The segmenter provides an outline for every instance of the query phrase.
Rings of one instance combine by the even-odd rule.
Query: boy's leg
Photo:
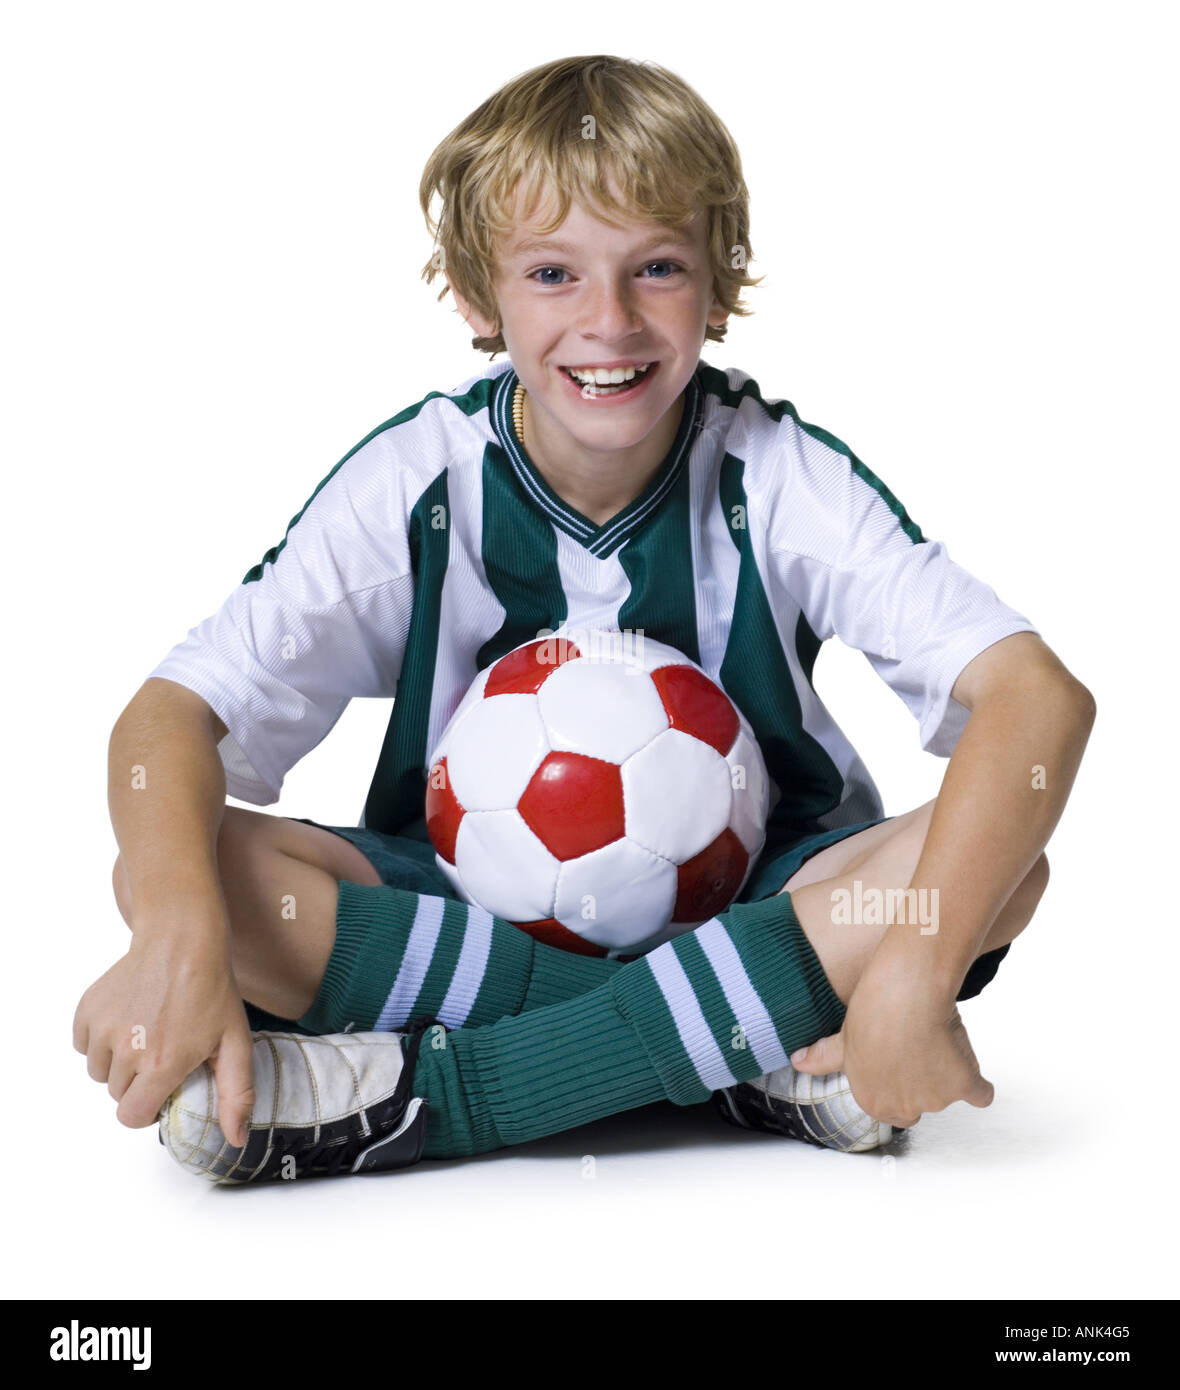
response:
[[[427,1156],[474,1153],[547,1135],[664,1098],[686,1105],[706,1100],[711,1093],[782,1068],[794,1049],[838,1031],[860,971],[886,929],[885,924],[832,929],[832,892],[859,880],[863,889],[908,886],[930,816],[910,816],[894,837],[880,836],[866,855],[853,857],[851,872],[733,907],[694,931],[625,966],[610,982],[577,999],[481,1028],[461,1030],[447,1039],[447,1047],[421,1054],[414,1091],[432,1104]],[[1047,861],[1041,858],[995,920],[983,945],[981,959],[1006,945],[1028,921],[1047,880]]]
[[[850,924],[835,918],[834,904],[855,898],[858,885],[862,895],[870,888],[905,888],[910,883],[927,834],[934,805],[933,800],[904,815],[883,822],[819,851],[789,877],[780,892],[788,892],[833,987],[842,999],[847,999],[883,935],[883,926]],[[959,999],[974,997],[992,977],[1007,948],[1029,922],[1047,885],[1050,869],[1043,853],[994,919],[959,994]]]
[[[230,920],[232,964],[252,1029],[316,1034],[373,1030],[392,1031],[418,1017],[432,1014],[449,1027],[474,1026],[575,996],[597,986],[622,967],[620,962],[574,955],[541,944],[507,922],[458,900],[422,843],[409,839],[330,829],[311,823],[227,806],[218,845],[219,868]],[[115,863],[115,897],[129,925],[132,913],[121,863]]]
[[[452,1027],[475,1026],[577,996],[612,976],[621,963],[583,958],[542,946],[508,923],[459,902],[435,865],[431,848],[414,840],[227,808],[218,855],[231,918],[235,973],[246,1000],[252,1028],[315,1033],[395,1029],[427,1013]],[[817,870],[854,869],[872,859],[875,874],[899,882],[909,856],[917,856],[933,804],[854,834],[812,854],[788,882],[797,889],[818,878]],[[835,939],[823,916],[824,896],[805,894],[804,925],[826,971],[833,971],[838,996],[844,974],[864,967],[856,952],[876,937]],[[1006,942],[1005,921],[998,919],[991,936]]]
[[[796,917],[789,892],[737,907],[631,965],[581,959],[539,944],[494,919],[507,954],[523,940],[532,954],[563,972],[573,966],[600,968],[607,981],[572,1000],[507,1018],[499,1000],[489,1012],[499,1024],[464,1028],[448,1037],[446,1047],[422,1052],[414,1092],[432,1101],[427,1153],[435,1156],[475,1153],[570,1128],[596,1118],[666,1098],[688,1105],[706,1099],[711,1092],[781,1067],[792,1050],[840,1028],[845,1000],[833,989],[810,938],[821,942],[830,923],[830,881],[821,881],[824,892],[806,905],[804,924]],[[465,906],[449,903],[434,911],[435,939],[449,933],[451,961],[440,971],[429,961],[421,985],[458,979],[457,961],[473,958],[472,939],[496,935]],[[371,985],[344,942],[340,1003],[351,1013],[359,995]],[[882,887],[909,880],[896,874],[896,845],[893,859],[877,850],[856,868],[865,884],[872,885],[883,865],[889,868]],[[394,1030],[410,1021],[424,997],[422,989],[412,998],[409,991],[383,1026]],[[827,950],[834,975],[843,980],[841,958],[850,942],[830,938]],[[408,941],[421,918],[418,905],[395,926]],[[470,1025],[483,990],[468,983],[464,1005]],[[528,995],[520,973],[510,989]],[[281,870],[290,897],[293,869]],[[263,897],[269,900],[282,882],[271,881]],[[340,933],[329,955],[341,955]],[[336,892],[346,898],[347,880]]]
[[[891,1139],[890,1125],[869,1115],[856,1100],[846,1075],[829,1065],[825,1074],[802,1072],[789,1063],[775,1072],[715,1093],[714,1108],[730,1124],[800,1139],[828,1148],[852,1152],[872,1150]],[[847,997],[873,950],[880,931],[874,931],[867,940],[858,940],[845,922],[834,923],[832,909],[835,902],[851,903],[862,884],[864,855],[839,853],[826,855],[828,868],[844,869],[843,878],[807,878],[807,868],[791,873],[784,892],[791,891],[796,910],[809,925],[810,937],[831,980],[844,971],[841,993]],[[956,999],[962,1001],[977,996],[991,981],[1015,938],[1031,918],[1048,879],[1048,863],[1042,854],[998,914],[958,990]],[[761,886],[776,880],[780,871],[798,866],[794,851],[785,862],[781,857],[769,866]],[[913,828],[924,835],[929,818],[928,808],[921,808],[907,819],[924,822]],[[893,866],[903,885],[913,873],[904,857]],[[888,849],[895,854],[906,838],[904,825]],[[877,872],[896,883],[882,856]],[[931,924],[920,912],[914,925]],[[910,911],[927,906],[915,901],[908,904]]]

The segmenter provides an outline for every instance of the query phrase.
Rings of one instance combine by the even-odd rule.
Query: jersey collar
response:
[[[686,387],[684,409],[674,442],[649,484],[634,501],[599,526],[560,498],[551,488],[517,440],[512,421],[512,400],[519,377],[511,366],[497,378],[491,402],[490,415],[492,426],[526,495],[562,529],[600,559],[611,554],[654,513],[675,485],[701,429],[705,394],[698,378],[703,364],[699,362]]]

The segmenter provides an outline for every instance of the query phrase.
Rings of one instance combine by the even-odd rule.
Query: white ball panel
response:
[[[729,765],[711,746],[679,730],[669,729],[622,764],[626,833],[631,839],[679,865],[701,851],[725,828],[730,818],[732,799]]]
[[[674,908],[677,886],[676,866],[624,838],[562,865],[558,875],[554,916],[569,930],[596,944],[625,951],[666,924]],[[583,917],[586,897],[591,898],[592,916]]]
[[[671,660],[683,662],[687,659],[675,649],[647,638],[643,632],[577,625],[564,625],[555,635],[569,640],[577,647],[582,659],[599,664],[634,664],[638,670],[650,670]]]
[[[764,840],[769,796],[769,783],[762,755],[755,741],[742,730],[738,735],[726,761],[730,771],[732,786],[734,769],[740,767],[744,769],[745,785],[732,788],[732,811],[729,824],[752,858],[757,855]]]
[[[472,706],[458,723],[450,740],[447,764],[451,786],[460,804],[469,812],[513,809],[532,775],[549,750],[534,694],[512,694],[495,695]]]
[[[465,902],[472,901],[456,868],[447,861],[440,855],[436,853],[435,857],[437,865],[446,877],[453,888]]]
[[[515,810],[467,813],[462,819],[456,839],[456,867],[464,885],[465,896],[489,912],[512,921],[531,921],[551,918],[559,861],[548,851]]]
[[[695,665],[679,650],[667,644],[661,643],[637,634],[629,637],[623,649],[625,659],[632,662],[648,673],[666,665]]]
[[[646,675],[629,672],[624,664],[578,658],[561,666],[543,683],[537,697],[545,730],[553,748],[568,750],[619,763],[669,728],[666,713],[655,687]]]

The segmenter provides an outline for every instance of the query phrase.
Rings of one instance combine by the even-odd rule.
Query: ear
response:
[[[718,328],[723,327],[727,322],[731,312],[715,297],[712,301],[707,317],[707,326]]]
[[[460,294],[447,274],[446,279],[459,313],[475,333],[480,337],[489,338],[495,337],[499,330],[498,326],[482,315]]]

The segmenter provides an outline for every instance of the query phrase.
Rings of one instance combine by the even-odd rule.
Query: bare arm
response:
[[[1041,853],[1065,807],[1096,715],[1094,698],[1035,634],[1019,632],[994,644],[967,666],[951,693],[972,711],[949,762],[910,888],[929,891],[936,905],[935,933],[927,936],[906,919],[889,926],[850,999],[842,1030],[790,1059],[799,1070],[818,1073],[844,1069],[857,1102],[873,1116],[903,1127],[960,1099],[981,1107],[991,1103],[994,1088],[981,1074],[954,1000],[996,914]]]
[[[182,899],[218,899],[220,886],[216,865],[216,844],[224,809],[226,784],[217,745],[227,729],[201,696],[169,680],[151,679],[135,695],[112,729],[108,752],[108,802],[113,828],[130,886],[136,932],[164,930]]]
[[[918,939],[904,928],[887,933],[890,943],[906,953],[915,972],[920,968],[932,986],[952,1000],[985,939],[990,924],[1040,855],[1065,810],[1097,712],[1093,696],[1037,635],[1026,632],[1010,636],[982,652],[961,674],[951,694],[972,712],[948,766],[910,887],[931,890],[937,887],[940,918],[945,924],[935,935]]]
[[[129,883],[133,937],[130,951],[84,993],[74,1020],[74,1048],[87,1056],[89,1076],[104,1083],[118,1104],[117,1119],[132,1128],[151,1125],[171,1091],[205,1060],[210,1061],[218,1088],[222,1129],[233,1144],[244,1142],[244,1124],[253,1101],[250,1032],[231,966],[228,918],[218,870],[217,843],[225,802],[225,776],[216,745],[227,730],[203,699],[176,683],[153,678],[141,688],[114,725],[108,751],[110,815]]]

